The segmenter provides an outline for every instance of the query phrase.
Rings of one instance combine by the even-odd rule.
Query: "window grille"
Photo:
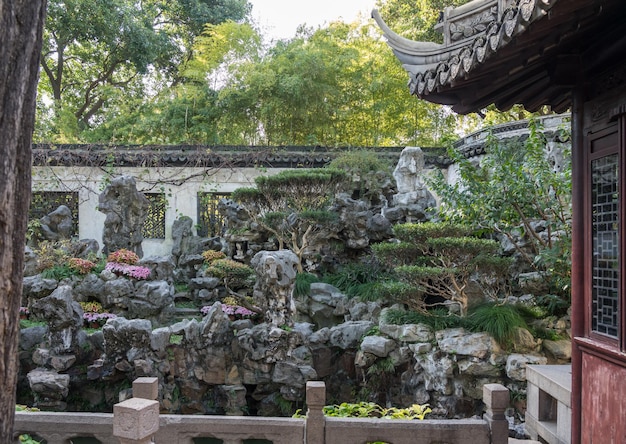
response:
[[[167,201],[164,194],[160,193],[144,193],[150,204],[145,222],[142,229],[142,234],[145,239],[165,239],[165,220],[167,204]]]
[[[593,250],[592,269],[593,286],[592,291],[592,330],[611,337],[617,337],[619,325],[619,249],[619,202],[618,181],[619,159],[617,153],[593,161],[591,165],[592,181],[592,246]]]
[[[221,199],[230,197],[230,193],[199,192],[197,199],[198,223],[197,232],[198,236],[205,237],[213,237],[222,235],[225,228],[225,221],[223,217],[218,211],[218,204]]]
[[[66,206],[70,209],[72,217],[72,228],[71,237],[78,237],[79,212],[78,209],[79,199],[78,192],[66,192],[44,191],[34,191],[31,198],[31,202],[29,210],[29,220],[38,220],[52,212],[62,205]]]

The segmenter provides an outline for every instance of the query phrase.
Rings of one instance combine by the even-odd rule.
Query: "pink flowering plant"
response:
[[[221,304],[222,310],[230,317],[236,319],[253,319],[257,317],[259,313],[258,313],[240,305]],[[200,311],[204,316],[207,315],[211,308],[211,306],[203,306]]]
[[[83,315],[83,319],[85,323],[88,327],[93,327],[95,323],[99,327],[103,326],[107,321],[108,319],[112,319],[117,317],[115,314],[106,312],[99,313],[89,312],[85,312]]]
[[[148,267],[133,265],[125,264],[127,263],[108,262],[106,265],[105,270],[112,272],[117,275],[122,275],[139,280],[148,279],[152,271]]]

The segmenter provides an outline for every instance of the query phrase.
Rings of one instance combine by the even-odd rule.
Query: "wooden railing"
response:
[[[322,411],[326,398],[324,382],[308,382],[306,398],[308,409],[306,418],[286,418],[174,415],[159,415],[159,405],[157,400],[158,378],[138,378],[133,384],[134,397],[115,405],[113,414],[58,413],[52,412],[16,412],[15,433],[27,433],[46,440],[47,444],[69,444],[81,437],[83,443],[87,437],[105,444],[193,444],[197,438],[212,438],[214,442],[226,444],[245,444],[247,440],[265,440],[274,444],[343,444],[347,443],[362,444],[377,441],[395,444],[428,444],[444,442],[448,444],[506,444],[508,440],[508,423],[503,413],[509,404],[509,391],[501,384],[486,384],[483,388],[483,399],[487,408],[483,419],[409,421],[381,419],[331,418],[324,416]]]

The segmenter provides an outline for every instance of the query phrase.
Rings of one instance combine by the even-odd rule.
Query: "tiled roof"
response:
[[[401,37],[389,28],[375,9],[372,14],[387,39],[390,46],[409,74],[409,88],[411,93],[431,102],[452,105],[454,110],[461,113],[477,111],[493,102],[501,109],[506,109],[517,103],[523,103],[531,112],[544,105],[551,105],[556,112],[564,112],[570,105],[570,92],[579,68],[588,72],[599,67],[577,66],[575,58],[594,49],[600,42],[622,37],[626,18],[626,3],[622,0],[475,0],[459,7],[446,9],[437,27],[443,33],[444,43],[417,42]]]
[[[166,167],[238,168],[247,167],[283,168],[317,168],[326,166],[333,159],[350,148],[301,147],[295,146],[274,147],[260,146],[123,146],[79,144],[67,145],[35,144],[33,148],[33,166],[103,166],[110,164],[120,167]],[[445,164],[450,162],[442,148],[426,148],[425,153],[430,164]],[[398,160],[403,147],[382,147],[368,148],[361,148],[375,151],[395,164]]]

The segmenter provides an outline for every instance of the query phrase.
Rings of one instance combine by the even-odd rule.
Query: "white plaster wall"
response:
[[[33,167],[33,191],[77,191],[79,195],[79,239],[96,239],[102,248],[102,234],[104,226],[105,215],[97,210],[99,196],[111,177],[123,175],[133,176],[136,180],[139,192],[164,193],[168,203],[165,224],[165,239],[145,239],[142,244],[144,257],[168,255],[171,251],[172,241],[171,231],[173,222],[180,216],[188,216],[197,224],[197,192],[206,192],[229,193],[241,187],[254,187],[254,178],[263,175],[273,175],[285,170],[280,168],[267,169],[245,168],[232,169],[180,168],[127,168],[121,167],[106,171],[100,168],[80,167],[54,167]]]

